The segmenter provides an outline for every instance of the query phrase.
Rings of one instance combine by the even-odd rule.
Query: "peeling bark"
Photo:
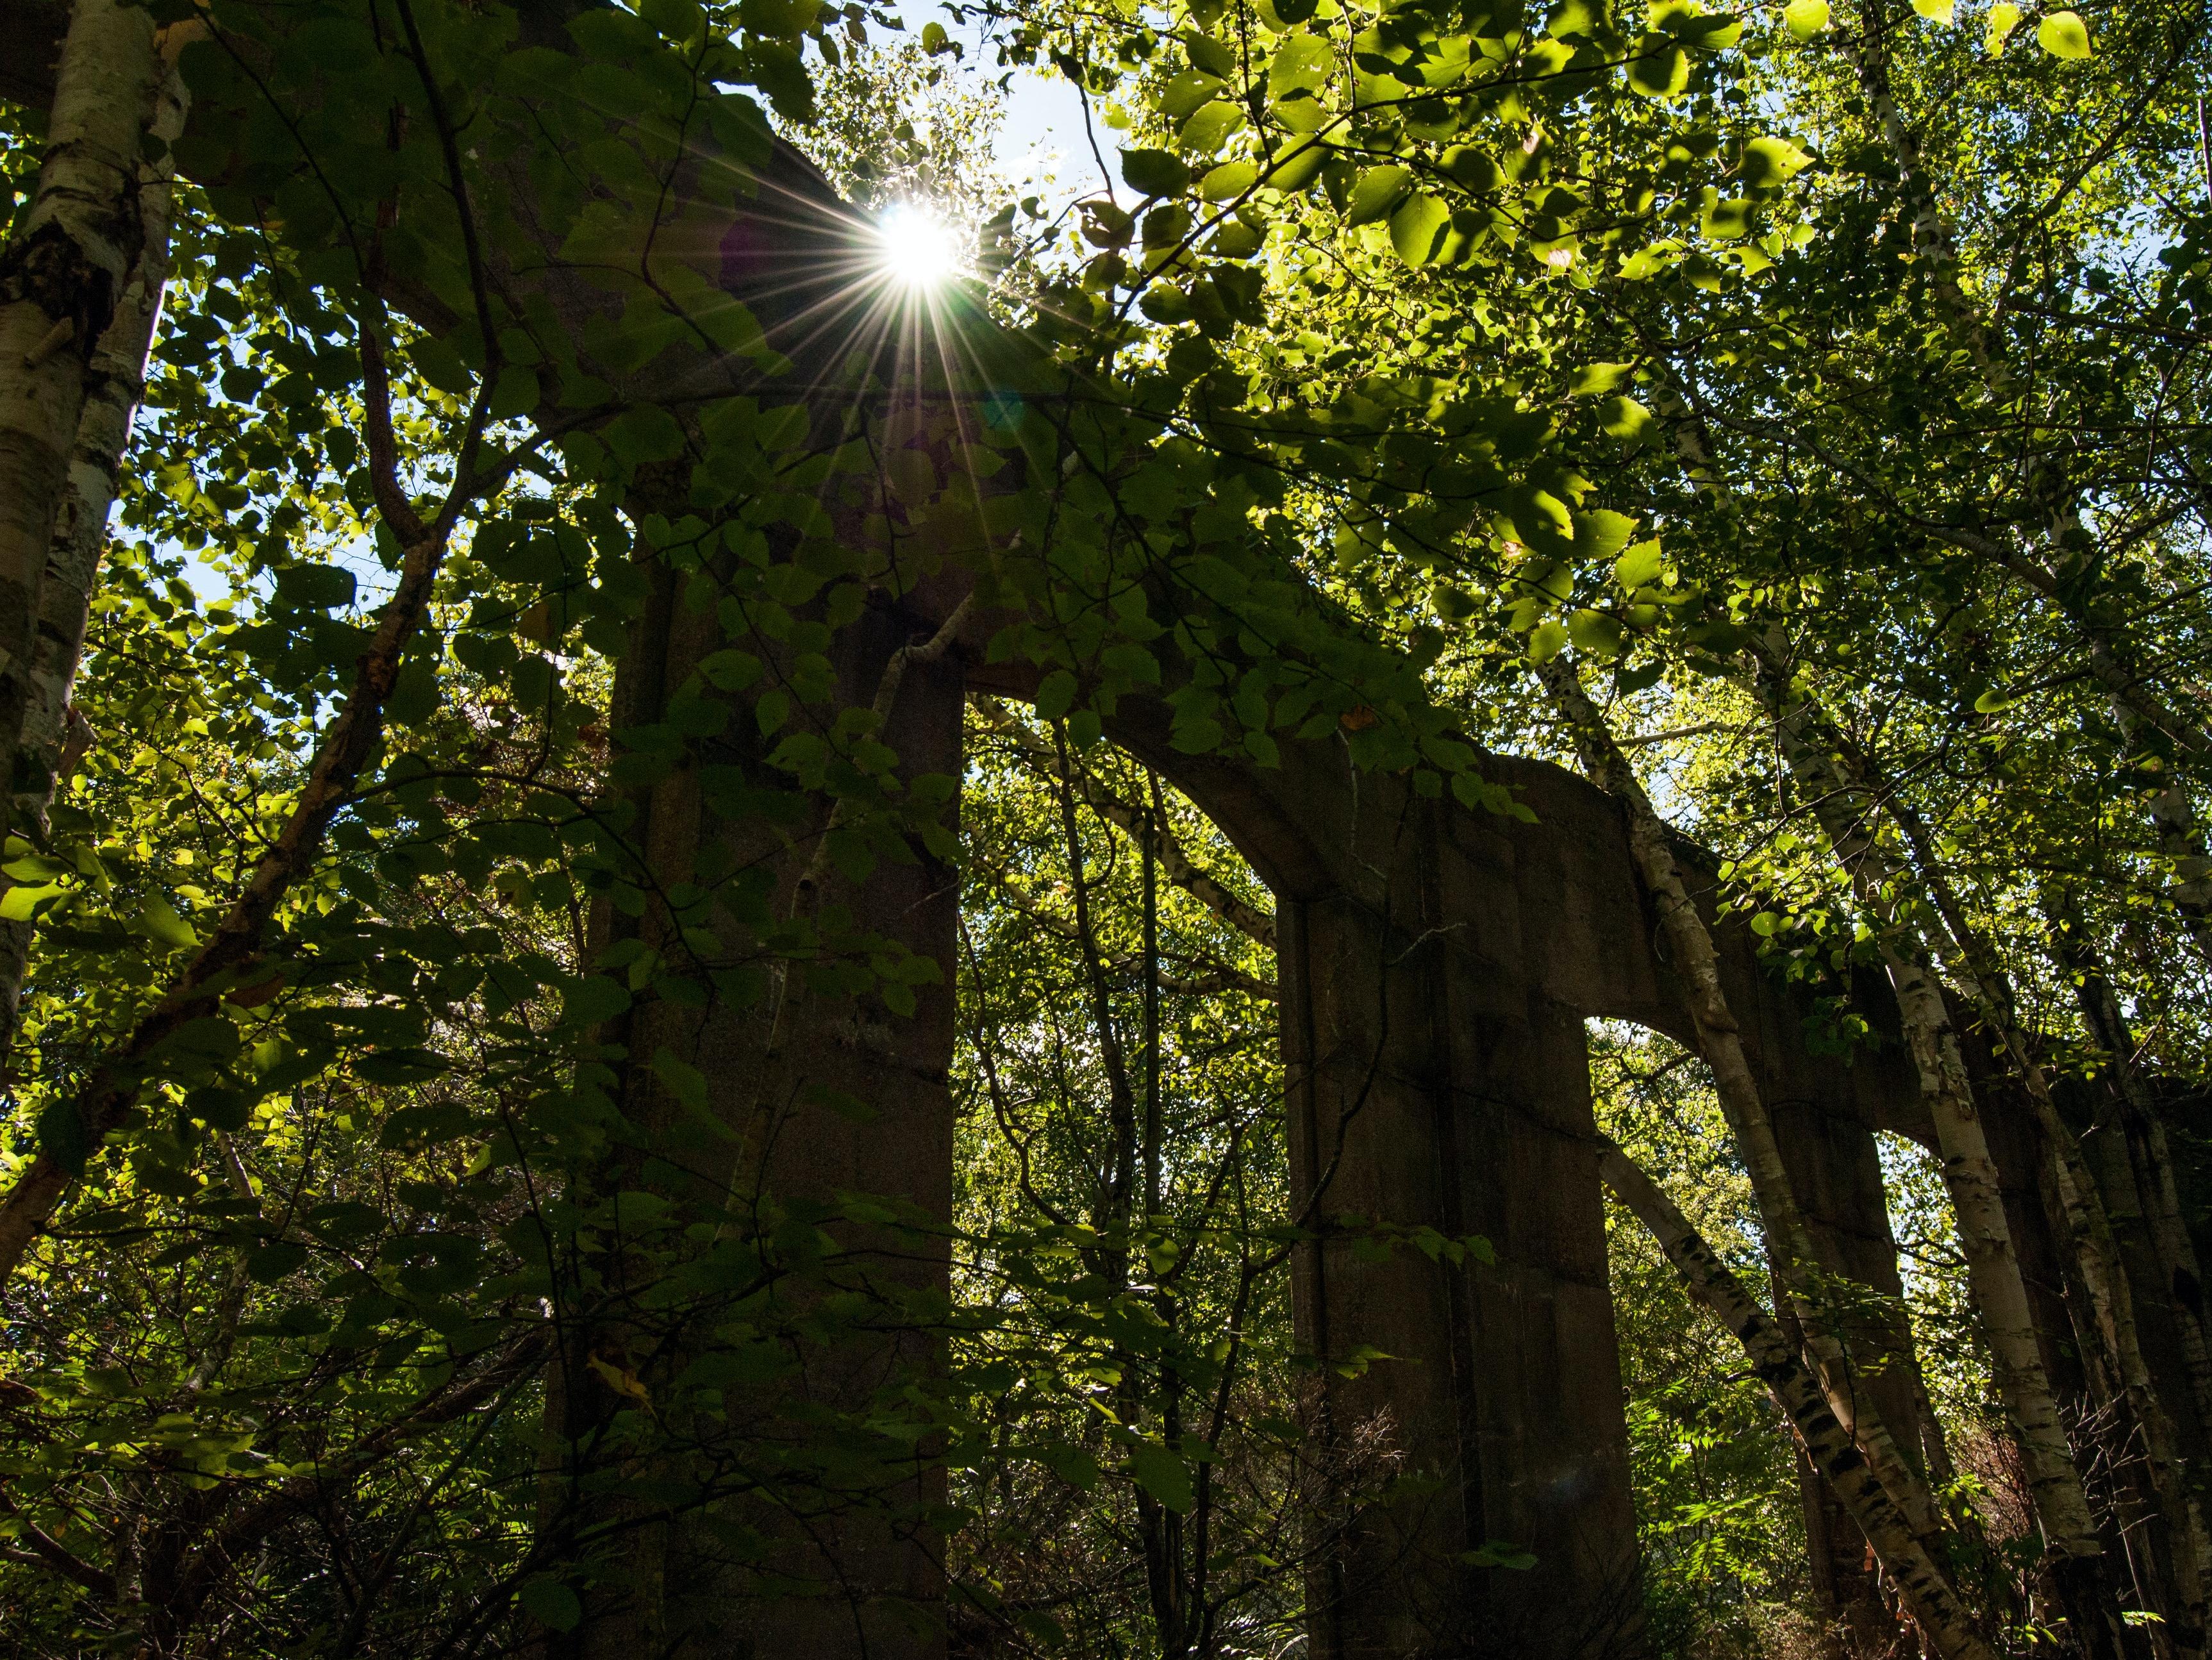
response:
[[[1931,1495],[1863,1393],[1853,1389],[1844,1351],[1830,1328],[1813,1282],[1820,1263],[1790,1184],[1775,1132],[1720,979],[1718,958],[1709,928],[1684,883],[1668,833],[1571,665],[1555,657],[1535,671],[1575,735],[1578,750],[1593,780],[1620,800],[1628,812],[1630,849],[1657,907],[1719,1098],[1746,1160],[1775,1266],[1804,1334],[1806,1353],[1832,1411],[1932,1561],[1941,1531]]]
[[[21,750],[27,713],[35,700],[34,668],[43,583],[58,520],[71,488],[71,465],[99,346],[111,330],[141,254],[146,227],[140,202],[143,139],[167,74],[151,14],[108,0],[75,0],[63,44],[44,157],[33,202],[20,230],[0,257],[0,751],[9,757],[0,833],[27,828],[15,815],[33,763]]]
[[[1656,1238],[1692,1298],[1720,1320],[1741,1346],[1758,1377],[1789,1419],[1806,1455],[1838,1496],[1894,1582],[1916,1622],[1942,1660],[1993,1660],[1993,1654],[1912,1523],[1885,1489],[1832,1410],[1820,1384],[1799,1361],[1782,1332],[1656,1183],[1611,1141],[1605,1141],[1599,1171],[1605,1183]]]

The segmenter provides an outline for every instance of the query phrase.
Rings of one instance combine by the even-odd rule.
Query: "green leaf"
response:
[[[1571,395],[1584,395],[1610,392],[1632,373],[1633,365],[1627,363],[1601,362],[1586,365],[1575,370],[1571,377],[1568,390]]]
[[[351,605],[357,587],[354,574],[342,567],[330,564],[310,563],[290,566],[278,572],[274,581],[276,601],[287,609],[337,609]]]
[[[1172,324],[1188,320],[1193,313],[1189,299],[1182,290],[1168,283],[1152,284],[1141,297],[1139,303],[1141,313],[1152,321],[1163,324]]]
[[[1060,720],[1073,703],[1079,687],[1076,677],[1066,669],[1055,670],[1045,676],[1040,684],[1034,707],[1038,718],[1048,722]]]
[[[43,904],[58,897],[64,890],[57,884],[36,885],[18,884],[9,888],[4,895],[0,895],[0,920],[20,921],[29,920]]]
[[[1145,1442],[1133,1449],[1127,1469],[1145,1492],[1171,1511],[1180,1514],[1188,1512],[1194,1502],[1194,1492],[1189,1472],[1182,1458],[1170,1448]]]
[[[1912,0],[1914,10],[1923,17],[1934,21],[1948,25],[1953,23],[1954,17],[1954,0]]]
[[[1249,161],[1233,161],[1214,167],[1206,174],[1200,185],[1200,193],[1205,200],[1213,203],[1229,201],[1243,195],[1251,188],[1258,177],[1258,168]]]
[[[248,1276],[257,1283],[268,1284],[282,1279],[304,1264],[308,1254],[305,1246],[288,1242],[276,1242],[255,1248],[246,1254],[243,1262]]]
[[[1361,173],[1348,198],[1345,211],[1346,224],[1354,227],[1384,218],[1411,188],[1413,175],[1408,168],[1394,164],[1369,167]]]
[[[1393,247],[1400,258],[1409,265],[1419,265],[1431,261],[1450,219],[1450,211],[1441,200],[1425,192],[1417,192],[1408,196],[1390,216],[1389,229]]]
[[[521,366],[510,366],[502,372],[488,411],[494,419],[511,419],[528,414],[544,400],[536,369]]]
[[[1490,1541],[1477,1549],[1462,1554],[1459,1560],[1470,1566],[1524,1571],[1533,1567],[1539,1560],[1536,1556],[1516,1545],[1499,1541]]]
[[[356,1061],[352,1068],[357,1077],[379,1085],[397,1085],[428,1080],[451,1069],[451,1062],[428,1049],[418,1046],[380,1049]]]
[[[1208,246],[1208,252],[1219,258],[1247,258],[1258,252],[1264,242],[1264,234],[1236,220],[1231,220],[1216,232]]]
[[[52,1100],[40,1113],[36,1125],[40,1149],[58,1166],[72,1176],[81,1174],[95,1143],[72,1096],[64,1094]]]
[[[50,882],[58,878],[76,874],[78,867],[73,860],[38,854],[31,854],[10,861],[0,868],[0,873],[16,884],[33,884]]]
[[[1223,99],[1206,104],[1183,123],[1178,136],[1182,148],[1204,156],[1218,153],[1228,137],[1244,125],[1245,113],[1239,106]]]
[[[521,1588],[517,1599],[524,1611],[538,1623],[552,1630],[563,1633],[572,1630],[580,1623],[583,1610],[575,1591],[550,1576],[541,1576],[527,1581]]]
[[[1179,751],[1194,754],[1209,754],[1218,748],[1224,735],[1220,721],[1211,716],[1200,715],[1190,719],[1176,721],[1170,729],[1170,744]]]
[[[631,1001],[630,993],[620,981],[605,976],[592,976],[572,983],[563,994],[562,1023],[579,1025],[595,1024],[609,1019],[628,1009]]]
[[[1598,411],[1601,427],[1608,435],[1626,441],[1637,441],[1647,436],[1656,426],[1656,419],[1645,407],[1633,398],[1624,395],[1617,395],[1600,404]]]
[[[1680,96],[1687,88],[1691,68],[1688,53],[1668,35],[1649,33],[1640,44],[1638,56],[1629,63],[1629,83],[1634,91],[1646,96],[1667,100]]]
[[[1454,181],[1474,194],[1493,195],[1505,184],[1505,173],[1496,160],[1486,152],[1468,145],[1455,145],[1443,152],[1439,165]]]
[[[1540,623],[1530,634],[1528,655],[1532,662],[1540,664],[1554,658],[1569,642],[1569,630],[1555,619],[1547,619]]]
[[[1990,9],[1986,21],[1985,48],[1990,56],[1999,55],[2011,35],[2017,28],[2023,17],[2021,8],[2008,0],[2000,0]]]
[[[756,33],[791,40],[803,34],[815,21],[819,10],[817,0],[741,0],[738,17],[744,27]]]
[[[1627,548],[1614,562],[1613,571],[1615,581],[1624,591],[1631,592],[1659,580],[1663,573],[1664,561],[1660,542],[1655,538]]]
[[[1062,1481],[1086,1493],[1096,1489],[1099,1473],[1096,1460],[1082,1448],[1055,1444],[1038,1449],[1035,1456]]]
[[[1590,509],[1575,514],[1575,553],[1579,558],[1593,563],[1613,558],[1627,544],[1637,521],[1630,516],[1608,509]]]
[[[1232,47],[1195,28],[1186,28],[1179,36],[1193,65],[1202,71],[1225,79],[1236,74],[1237,66],[1236,54]]]
[[[1584,609],[1576,612],[1568,623],[1568,633],[1577,651],[1594,656],[1609,657],[1619,654],[1623,635],[1622,624],[1616,617],[1595,610]]]
[[[704,21],[703,11],[695,0],[644,0],[639,8],[640,15],[669,39],[678,41],[690,41]]]
[[[1750,234],[1753,204],[1746,198],[1715,198],[1707,202],[1700,216],[1700,229],[1705,235],[1716,240],[1725,241],[1741,240]]]
[[[187,949],[196,947],[199,943],[197,934],[166,897],[157,892],[146,897],[141,906],[139,926],[144,934],[157,943],[172,949]]]
[[[2087,59],[2094,52],[2085,22],[2078,13],[2065,9],[2045,16],[2039,25],[2037,36],[2039,45],[2051,56],[2066,60]]]
[[[763,666],[759,658],[737,649],[724,649],[711,654],[700,662],[698,672],[704,679],[721,691],[733,693],[744,690],[759,678]]]
[[[1785,139],[1770,137],[1754,139],[1746,147],[1741,171],[1746,183],[1754,186],[1775,185],[1785,183],[1810,163],[1812,158]]]
[[[653,1061],[653,1070],[681,1103],[696,1111],[705,1111],[708,1107],[708,1083],[704,1073],[698,1068],[684,1061],[665,1046],[657,1049]]]
[[[1179,122],[1226,90],[1222,78],[1197,70],[1182,71],[1170,78],[1159,94],[1158,102],[1161,112],[1171,120]]]
[[[602,436],[611,451],[626,465],[635,466],[672,459],[681,453],[685,443],[683,429],[672,414],[657,405],[641,404],[626,411],[606,427]]]
[[[1121,158],[1121,172],[1128,186],[1146,197],[1167,197],[1180,194],[1190,182],[1189,170],[1181,160],[1166,150],[1143,149],[1127,151]]]
[[[1439,583],[1432,587],[1429,598],[1431,605],[1439,617],[1449,623],[1462,623],[1474,615],[1478,608],[1476,600],[1464,590],[1447,583]]]
[[[1792,36],[1800,41],[1808,41],[1828,27],[1831,16],[1830,0],[1790,0],[1784,13],[1784,24]]]
[[[1318,177],[1334,152],[1327,143],[1316,142],[1285,152],[1283,159],[1272,166],[1265,182],[1283,192],[1294,194],[1308,189]]]
[[[1334,50],[1326,36],[1302,33],[1290,37],[1278,49],[1270,62],[1267,72],[1267,92],[1270,100],[1279,100],[1294,91],[1318,89],[1326,83],[1334,66]]]

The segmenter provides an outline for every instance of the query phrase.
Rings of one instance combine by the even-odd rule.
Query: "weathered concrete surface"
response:
[[[1635,1529],[1589,1094],[1583,1020],[1606,1016],[1688,1032],[1613,803],[1581,779],[1543,763],[1495,759],[1488,769],[1536,813],[1534,824],[1419,798],[1401,779],[1358,774],[1335,742],[1286,745],[1275,770],[1176,751],[1164,706],[1125,698],[1109,733],[1174,781],[1220,824],[1277,893],[1294,1205],[1319,1237],[1295,1262],[1295,1309],[1303,1342],[1322,1361],[1329,1432],[1391,1446],[1419,1489],[1346,1537],[1311,1585],[1314,1653],[1349,1660],[1512,1652],[1538,1660],[1593,1660],[1640,1652]],[[759,1015],[655,1013],[630,1036],[636,1116],[673,1127],[638,1061],[665,1044],[709,1075],[711,1109],[727,1124],[775,1125],[757,1177],[787,1202],[847,1190],[899,1194],[944,1216],[951,1187],[950,1006],[932,1002],[911,1022],[828,1001],[789,1006],[773,1042]],[[1802,1007],[1759,972],[1747,934],[1723,926],[1734,993],[1784,1129],[1801,1198],[1838,1273],[1893,1297],[1897,1280],[1870,1129],[1899,1076],[1879,1055],[1850,1066],[1807,1052]],[[860,1529],[825,1539],[819,1571],[841,1574],[862,1610],[734,1614],[710,1575],[655,1618],[726,1630],[725,1654],[765,1639],[830,1652],[929,1656],[942,1645],[927,1628],[867,1615],[871,1601],[932,1598],[937,1571],[929,1541]],[[967,685],[1023,696],[1023,672],[950,657],[901,689],[893,741],[912,769],[957,774],[958,716]],[[954,897],[948,873],[923,862],[885,868],[842,895],[860,916],[950,968]],[[687,880],[715,836],[688,769],[655,785],[642,803],[648,858],[665,882]],[[923,595],[868,617],[843,648],[847,698],[863,703],[891,649],[932,632],[951,595]],[[659,657],[644,642],[624,669],[625,705],[640,720],[714,642],[672,602],[659,607]],[[1869,1388],[1899,1424],[1911,1423],[1906,1348],[1879,1319],[1859,1335]],[[825,1400],[847,1401],[901,1364],[927,1364],[907,1341],[840,1356],[821,1378]],[[1375,1227],[1486,1240],[1492,1261],[1375,1247]],[[776,903],[788,905],[811,842],[787,855],[753,848],[778,870]],[[884,1269],[906,1288],[943,1283],[943,1263],[903,1258]],[[823,1085],[878,1106],[865,1125],[819,1103]],[[1514,1571],[1467,1560],[1490,1545],[1532,1552],[1535,1566]],[[727,1182],[736,1172],[672,1160],[661,1181]],[[758,768],[758,757],[708,747],[704,759]]]
[[[1336,742],[1285,744],[1280,769],[1183,755],[1170,745],[1164,708],[1125,698],[1109,733],[1182,787],[1237,844],[1279,897],[1294,1201],[1322,1236],[1295,1263],[1295,1304],[1302,1340],[1322,1360],[1332,1433],[1387,1438],[1422,1491],[1373,1515],[1312,1583],[1313,1654],[1343,1660],[1508,1652],[1537,1660],[1597,1660],[1640,1651],[1635,1532],[1588,1091],[1585,1018],[1633,1019],[1686,1040],[1692,1035],[1612,802],[1559,768],[1499,758],[1490,769],[1536,813],[1534,825],[1416,798],[1400,779],[1358,775]],[[761,1122],[764,1079],[773,1080],[775,1135],[759,1177],[785,1202],[823,1201],[843,1189],[906,1195],[938,1216],[949,1210],[951,1028],[933,1008],[911,1023],[824,1003],[775,1037],[757,1018],[713,1013],[632,1036],[633,1066],[665,1043],[709,1075],[709,1111],[731,1126]],[[1806,1051],[1802,1008],[1761,975],[1747,933],[1721,928],[1732,990],[1784,1117],[1800,1195],[1840,1271],[1889,1294],[1897,1284],[1871,1135],[1911,1079],[1881,1053],[1844,1065]],[[930,1627],[873,1614],[879,1601],[933,1597],[938,1574],[931,1541],[825,1535],[817,1567],[846,1580],[835,1608],[734,1618],[711,1577],[666,1602],[712,1654],[766,1646],[922,1658],[943,1649]],[[819,300],[851,266],[850,220],[835,205],[811,221],[805,170],[792,169],[755,227],[736,226],[720,247],[725,277],[801,358],[839,335]],[[978,619],[961,649],[900,691],[897,742],[915,768],[956,774],[963,684],[1020,698],[1033,672],[982,660],[996,619]],[[841,895],[861,919],[951,969],[951,888],[941,873],[886,867]],[[623,670],[634,725],[713,647],[707,623],[671,597]],[[859,706],[896,645],[933,634],[959,598],[951,587],[882,606],[843,651],[842,698]],[[669,882],[686,880],[716,832],[682,773],[644,803],[652,866]],[[889,1339],[818,1371],[826,1400],[846,1401],[896,1364],[927,1363],[908,1341]],[[1374,1225],[1487,1239],[1495,1261],[1454,1263],[1410,1244],[1377,1256]],[[790,853],[759,847],[783,905],[812,854],[804,837]],[[905,1291],[944,1286],[942,1263],[908,1259],[885,1269]],[[880,1104],[866,1125],[822,1104],[819,1085]],[[1525,1572],[1467,1560],[1493,1543],[1534,1554]],[[1903,1372],[1869,1363],[1869,1390],[1898,1389]],[[880,340],[888,383],[900,385],[896,335]],[[1867,1340],[1869,1361],[1898,1347],[1893,1332]],[[642,1110],[657,1085],[633,1071]]]
[[[946,1238],[841,1219],[839,1196],[863,1193],[944,1219],[951,1213],[952,1122],[946,1074],[953,1045],[957,875],[921,845],[909,863],[887,860],[857,891],[830,866],[812,862],[826,810],[764,763],[757,727],[742,708],[722,734],[698,745],[698,761],[634,792],[630,834],[655,893],[706,897],[714,870],[774,869],[765,905],[776,919],[851,903],[875,933],[938,965],[911,1015],[896,1015],[876,997],[825,992],[795,974],[760,1001],[643,1000],[605,1034],[626,1049],[618,1100],[639,1134],[623,1183],[667,1198],[802,1268],[789,1286],[769,1292],[787,1316],[830,1295],[860,1298],[867,1305],[784,1340],[801,1350],[799,1371],[734,1395],[768,1443],[786,1440],[816,1412],[856,1413],[936,1363],[935,1317],[950,1287]],[[778,1655],[921,1656],[942,1651],[942,1639],[909,1617],[943,1598],[939,1553],[916,1529],[915,1507],[942,1500],[944,1481],[922,1445],[878,1443],[848,1426],[821,1465],[789,1471],[791,1548],[763,1563],[779,1577],[764,1597],[749,1566],[679,1516],[642,1521],[609,1546],[586,1621],[550,1647],[568,1660],[633,1660],[646,1653],[727,1660]],[[623,1286],[620,1256],[610,1257],[598,1317],[556,1395],[553,1428],[574,1445],[616,1406],[591,1357],[634,1371],[654,1390],[681,1373],[692,1352],[684,1330],[656,1305],[653,1285]],[[710,608],[690,607],[664,576],[621,666],[617,724],[649,728],[704,655],[726,643]],[[960,775],[963,688],[957,663],[914,665],[882,734],[905,775]],[[884,606],[836,634],[830,649],[842,703],[866,706],[916,623],[911,614]],[[699,903],[599,915],[599,948],[628,938],[697,973],[682,929],[731,920]],[[794,800],[793,823],[719,817],[702,781],[716,769]],[[715,1131],[681,1104],[655,1061],[664,1052],[705,1075]],[[620,1500],[584,1499],[586,1525],[605,1528]],[[719,1429],[702,1456],[727,1460],[729,1432]],[[817,1225],[840,1249],[814,1259]],[[577,1455],[586,1492],[593,1476],[588,1451]],[[721,1304],[708,1296],[700,1319],[711,1325]],[[799,1257],[780,1243],[795,1226]]]
[[[1159,714],[1127,704],[1111,734],[1164,772],[1213,817],[1278,894],[1294,1200],[1316,1214],[1485,1236],[1497,1260],[1458,1268],[1403,1250],[1379,1261],[1344,1223],[1298,1263],[1300,1335],[1323,1359],[1346,1364],[1370,1349],[1398,1358],[1328,1380],[1335,1428],[1383,1420],[1434,1491],[1378,1518],[1316,1588],[1316,1652],[1341,1657],[1505,1652],[1581,1657],[1637,1652],[1638,1600],[1621,1395],[1589,1116],[1584,1019],[1628,1019],[1692,1041],[1613,802],[1580,778],[1545,763],[1495,758],[1485,769],[1536,813],[1534,824],[1417,798],[1397,780],[1356,775],[1338,745],[1287,746],[1279,772],[1192,759],[1171,749]],[[1833,1273],[1864,1288],[1844,1328],[1867,1391],[1910,1444],[1917,1389],[1873,1129],[1911,1079],[1894,1049],[1861,1053],[1851,1064],[1808,1048],[1806,1005],[1760,971],[1748,931],[1720,923],[1733,1002],[1778,1120],[1798,1196]],[[1863,1570],[1863,1544],[1815,1487],[1813,1503],[1838,1615],[1870,1644],[1894,1627]],[[1537,1555],[1526,1573],[1465,1566],[1464,1553],[1507,1541]]]

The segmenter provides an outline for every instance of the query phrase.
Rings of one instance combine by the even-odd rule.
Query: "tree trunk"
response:
[[[1856,895],[1883,926],[1880,946],[1940,1151],[1941,1168],[1956,1213],[1975,1304],[2034,1499],[2054,1579],[2084,1646],[2093,1654],[2125,1652],[2126,1640],[2100,1565],[2105,1554],[2057,1399],[2043,1365],[2027,1288],[2003,1208],[1997,1171],[1927,942],[1901,907],[1911,875],[1878,840],[1864,780],[1846,777],[1843,761],[1813,732],[1814,708],[1789,678],[1779,642],[1770,638],[1753,650],[1755,688],[1773,720],[1784,755]],[[2132,1344],[2132,1316],[2111,1254],[2097,1242],[2076,1150],[2054,1144],[2058,1192],[2075,1225],[2086,1280],[2108,1343],[2122,1356]],[[2007,1039],[2051,1143],[2069,1142],[2014,1027],[1969,964],[1969,987]],[[2154,1464],[2166,1467],[2160,1490],[2179,1505],[2169,1427],[2158,1407],[2132,1389]],[[2199,1608],[2198,1576],[2192,1566],[2173,1590],[2186,1608]],[[2194,1532],[2179,1508],[2172,1517],[2179,1540]]]
[[[1875,1475],[1814,1377],[1800,1364],[1785,1337],[1655,1182],[1610,1141],[1603,1142],[1600,1171],[1605,1183],[1658,1241],[1694,1299],[1716,1316],[1739,1341],[1757,1374],[1793,1425],[1802,1450],[1838,1495],[1894,1581],[1921,1630],[1943,1660],[1994,1660],[1994,1656],[1914,1526]]]
[[[43,583],[58,522],[71,486],[71,462],[100,344],[107,337],[140,257],[148,224],[140,203],[143,141],[166,74],[150,12],[110,0],[76,0],[63,44],[41,170],[28,213],[0,259],[0,753],[9,757],[0,834],[27,828],[13,816],[23,791],[36,788],[35,760],[22,750],[27,713],[36,700],[35,666]]]
[[[1771,1256],[1806,1337],[1806,1351],[1837,1419],[1855,1438],[1875,1476],[1905,1517],[1932,1560],[1940,1529],[1931,1497],[1863,1392],[1854,1389],[1843,1347],[1829,1327],[1815,1285],[1819,1261],[1789,1180],[1772,1124],[1745,1051],[1738,1023],[1727,1001],[1711,933],[1683,881],[1667,831],[1572,666],[1556,656],[1536,672],[1571,727],[1592,779],[1622,802],[1628,812],[1630,848],[1658,909],[1716,1089],[1749,1169]]]
[[[155,155],[138,162],[134,198],[140,224],[137,256],[107,325],[95,344],[86,371],[82,403],[41,578],[18,766],[11,780],[15,793],[5,822],[18,834],[42,842],[52,794],[65,783],[65,757],[73,753],[70,701],[124,453],[143,391],[147,363],[169,269],[173,169],[167,148],[183,131],[189,97],[179,75],[169,69],[155,94],[149,127]],[[27,920],[0,920],[0,1051],[12,1039],[33,929]]]

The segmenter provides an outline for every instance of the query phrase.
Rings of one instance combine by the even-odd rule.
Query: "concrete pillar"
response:
[[[749,697],[734,696],[721,731],[693,741],[678,763],[630,792],[643,912],[602,911],[599,946],[634,939],[682,972],[690,988],[647,976],[637,1001],[605,1034],[623,1049],[614,1098],[631,1128],[605,1184],[649,1194],[694,1229],[686,1303],[629,1304],[624,1253],[610,1249],[580,1298],[576,1343],[554,1391],[550,1427],[571,1449],[565,1502],[588,1574],[583,1624],[550,1645],[574,1660],[627,1660],[661,1652],[719,1660],[777,1654],[921,1660],[943,1653],[941,1551],[922,1512],[942,1499],[945,1481],[922,1447],[827,1424],[823,1414],[856,1413],[934,1362],[949,1272],[944,1235],[843,1216],[841,1195],[884,1198],[933,1225],[951,1214],[957,873],[918,842],[857,882],[813,860],[829,806],[769,766]],[[643,754],[702,657],[729,644],[712,605],[694,606],[665,573],[622,666],[616,716]],[[832,917],[842,909],[856,926],[937,965],[908,1014],[878,995],[795,970],[781,980],[763,939],[797,914]],[[901,758],[900,775],[960,776],[964,687],[957,658],[908,666],[881,737]],[[835,633],[828,648],[840,708],[869,706],[895,653],[931,626],[927,612],[882,604]],[[642,1469],[593,1441],[629,1401],[612,1385],[625,1371],[657,1402],[664,1449]],[[693,1362],[736,1353],[718,1414],[680,1420]],[[732,1505],[750,1461],[795,1511]],[[787,814],[724,816],[715,805],[742,788],[782,798]],[[662,1055],[704,1077],[704,1099],[684,1101]],[[666,1260],[642,1270],[638,1291],[665,1291]],[[720,1487],[714,1523],[701,1526],[697,1497]],[[735,1318],[758,1330],[751,1343],[720,1328]],[[679,1235],[661,1234],[650,1248],[684,1252]],[[799,1460],[776,1480],[786,1449]]]
[[[1829,1323],[1845,1344],[1855,1388],[1878,1411],[1907,1461],[1920,1468],[1923,1391],[1916,1352],[1902,1307],[1902,1287],[1876,1146],[1871,1128],[1829,1089],[1799,1096],[1778,1088],[1769,1097],[1790,1181],[1830,1280],[1826,1298]],[[1867,1543],[1826,1482],[1811,1468],[1800,1449],[1796,1454],[1811,1579],[1833,1652],[1856,1660],[1898,1652],[1907,1634],[1891,1598],[1886,1596]],[[1802,1083],[1825,1083],[1813,1067],[1793,1067]]]
[[[1357,837],[1381,879],[1367,897],[1338,890],[1279,907],[1293,1189],[1321,1237],[1300,1258],[1295,1298],[1302,1340],[1322,1360],[1328,1431],[1340,1448],[1397,1456],[1412,1492],[1364,1515],[1334,1551],[1312,1590],[1315,1654],[1335,1660],[1398,1660],[1491,1652],[1579,1660],[1636,1652],[1640,1609],[1622,1413],[1580,1012],[1546,999],[1507,961],[1485,956],[1475,936],[1511,930],[1508,914],[1474,917],[1447,900],[1456,853],[1437,832],[1435,806],[1398,800],[1371,780]],[[1457,1262],[1408,1243],[1377,1250],[1373,1223],[1453,1240],[1480,1234],[1487,1251]]]

